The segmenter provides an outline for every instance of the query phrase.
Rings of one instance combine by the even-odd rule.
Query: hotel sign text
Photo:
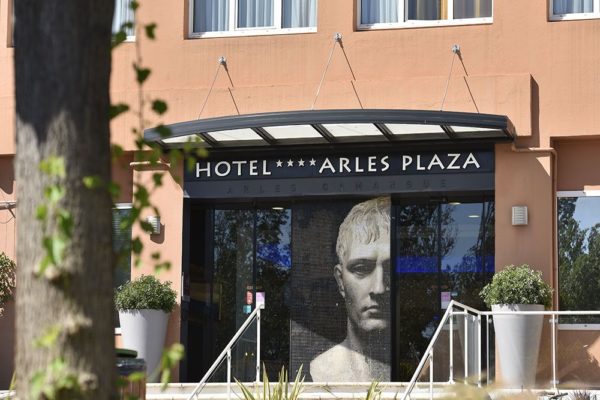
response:
[[[237,159],[202,160],[196,163],[194,169],[185,173],[185,188],[189,197],[222,198],[241,196],[250,197],[268,197],[348,193],[388,193],[425,190],[493,190],[494,157],[492,151],[439,151],[433,152],[345,155],[313,155],[299,154],[259,158]]]

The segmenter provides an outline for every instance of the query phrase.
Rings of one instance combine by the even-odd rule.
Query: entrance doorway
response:
[[[494,202],[490,199],[462,199],[450,200],[442,199],[432,201],[399,201],[395,207],[395,236],[393,240],[395,253],[394,274],[395,310],[394,378],[399,381],[409,381],[451,299],[479,309],[485,308],[478,294],[494,273]]]

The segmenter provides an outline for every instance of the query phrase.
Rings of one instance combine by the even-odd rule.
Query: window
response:
[[[193,0],[189,2],[191,7],[190,16],[190,37],[197,37],[233,35],[249,35],[304,32],[316,32],[316,18],[317,0]]]
[[[131,7],[131,0],[115,0],[115,6],[113,20],[112,30],[113,34],[119,32],[124,24],[130,22],[135,24],[135,14]],[[124,30],[127,36],[127,40],[135,40],[135,26],[125,27]]]
[[[550,20],[588,19],[591,18],[600,18],[600,0],[552,0],[549,2],[550,12]]]
[[[559,289],[559,306],[561,310],[600,310],[600,255],[600,191],[590,192],[558,192],[558,237]],[[600,323],[600,318],[582,317],[569,317],[565,320],[561,317],[561,321],[580,324]]]
[[[131,204],[124,204],[118,204],[112,211],[112,229],[113,243],[112,241],[113,250],[117,258],[115,269],[115,288],[120,286],[127,282],[131,279],[131,227],[123,228],[123,222],[131,216]],[[119,327],[119,321],[118,314],[115,310],[115,326]]]
[[[359,0],[358,24],[360,29],[369,29],[403,27],[470,24],[479,23],[492,23],[492,0]]]

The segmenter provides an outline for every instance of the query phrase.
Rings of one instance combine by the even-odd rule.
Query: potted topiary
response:
[[[155,276],[142,276],[119,287],[115,294],[115,304],[118,311],[121,328],[123,347],[137,351],[139,357],[146,361],[147,370],[150,374],[155,370],[159,363],[164,345],[169,315],[176,303],[176,293],[170,286],[171,282],[161,283]],[[155,380],[151,375],[149,380]]]
[[[537,367],[537,363],[543,322],[543,315],[505,315],[495,315],[493,319],[502,380],[507,387],[514,388],[530,387],[534,385]],[[511,265],[494,275],[493,280],[482,289],[481,295],[486,305],[494,311],[504,312],[511,311],[541,311],[551,306],[552,294],[552,288],[542,279],[541,272],[532,270],[527,264],[517,266]]]
[[[16,281],[15,272],[16,274],[16,266],[15,262],[8,257],[4,252],[0,252],[0,318],[3,314],[5,304],[12,299],[13,294]]]

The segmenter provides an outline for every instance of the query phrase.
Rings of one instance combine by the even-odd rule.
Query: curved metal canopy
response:
[[[458,142],[467,141],[498,142],[513,141],[515,136],[514,128],[508,117],[499,115],[441,111],[379,109],[343,109],[337,110],[292,111],[241,115],[194,120],[167,125],[171,132],[170,137],[165,137],[164,130],[157,128],[147,129],[144,134],[146,141],[157,142],[168,148],[182,147],[185,143],[194,142],[206,147],[228,149],[252,146],[264,148],[278,146],[295,145],[397,142],[423,143],[431,141]]]

